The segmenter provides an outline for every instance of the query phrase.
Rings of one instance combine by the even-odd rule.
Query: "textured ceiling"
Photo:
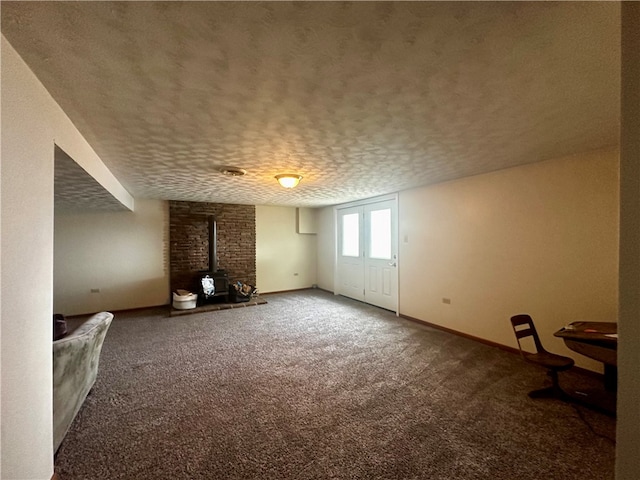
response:
[[[56,212],[65,213],[73,212],[75,213],[100,211],[107,212],[130,211],[114,197],[101,185],[60,148],[55,147],[54,160],[54,199]]]
[[[618,144],[619,131],[620,5],[613,2],[363,2],[349,3],[299,2],[2,2],[2,31],[110,169],[134,197],[233,203],[309,206],[329,205]],[[272,177],[292,171],[305,177],[295,190],[283,190]],[[235,166],[248,170],[244,178],[220,175],[221,166]]]

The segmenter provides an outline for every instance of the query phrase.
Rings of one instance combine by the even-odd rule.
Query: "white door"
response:
[[[364,205],[365,231],[364,262],[365,302],[390,310],[397,311],[397,218],[395,204],[395,199],[371,204]]]
[[[337,278],[338,286],[337,293],[362,301],[364,300],[364,258],[362,254],[363,220],[362,207],[353,207],[338,210],[338,247]]]
[[[338,243],[337,280],[337,293],[397,312],[397,216],[396,199],[370,203],[338,210]]]

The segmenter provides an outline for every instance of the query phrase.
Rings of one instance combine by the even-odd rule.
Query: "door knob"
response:
[[[397,265],[396,262],[392,262],[394,263],[390,263],[387,265],[394,267],[398,266]]]

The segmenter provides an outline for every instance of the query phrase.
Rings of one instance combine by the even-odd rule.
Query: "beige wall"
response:
[[[104,310],[117,310],[169,304],[168,229],[168,203],[164,201],[136,199],[134,212],[63,214],[56,213],[54,227],[54,311],[68,315],[91,313]],[[100,293],[91,293],[91,289],[99,289]]]
[[[40,110],[51,108],[47,93],[2,37],[2,133],[1,230],[2,234],[1,375],[1,466],[3,478],[48,478],[52,475],[51,382],[51,283],[53,246],[52,242],[53,174],[53,132],[46,115],[41,114]]]
[[[256,240],[257,286],[260,292],[264,293],[306,288],[310,287],[317,282],[316,277],[316,235],[302,234],[296,233],[296,208],[288,207],[256,206]]]
[[[640,56],[640,3],[622,2],[622,121],[621,148],[621,221],[620,244],[620,317],[619,321],[620,341],[618,356],[619,373],[616,476],[618,480],[636,479],[640,470],[640,370]]]
[[[333,292],[334,290],[334,281],[336,246],[336,216],[334,207],[327,207],[318,210],[317,219],[317,226],[318,230],[317,239],[318,258],[317,271],[317,283],[320,288]]]
[[[133,205],[133,199],[109,173],[95,153],[8,42],[2,36],[1,47],[2,160],[1,181],[1,264],[0,285],[2,291],[0,309],[1,353],[0,398],[0,466],[2,479],[49,479],[53,473],[52,406],[52,357],[51,353],[53,290],[53,203],[54,142],[96,174],[111,193],[127,206]]]
[[[403,314],[505,345],[517,347],[509,321],[511,314],[531,313],[547,349],[575,357],[578,365],[601,372],[601,365],[568,350],[552,333],[562,326],[576,320],[613,321],[617,320],[618,254],[618,154],[614,150],[580,155],[509,169],[430,187],[400,193],[400,310]],[[444,297],[451,299],[451,305],[441,302]]]

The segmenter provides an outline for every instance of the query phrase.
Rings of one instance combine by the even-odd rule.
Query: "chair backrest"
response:
[[[522,348],[520,339],[531,336],[532,337],[537,351],[537,353],[546,352],[542,345],[533,321],[529,315],[525,314],[520,314],[511,317],[511,322],[518,344],[521,354],[525,353]]]

